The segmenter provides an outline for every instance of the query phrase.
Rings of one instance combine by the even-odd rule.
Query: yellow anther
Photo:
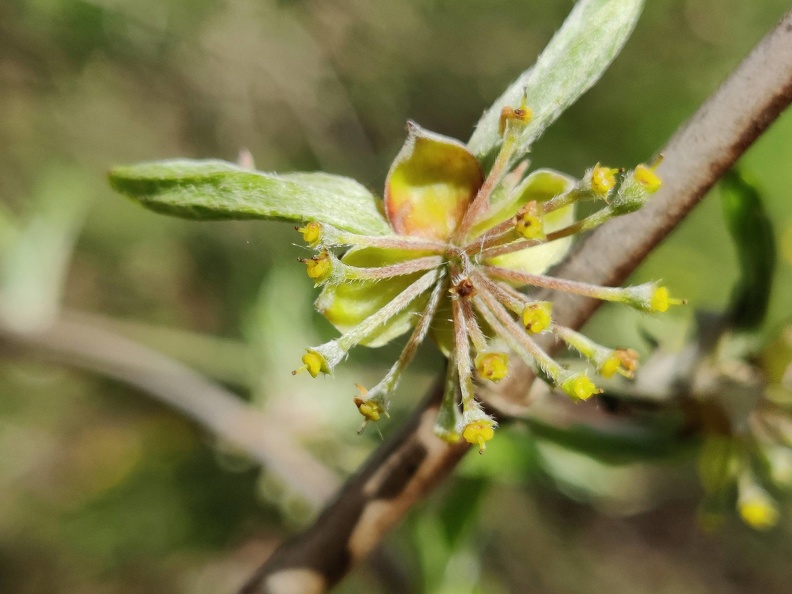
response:
[[[638,353],[632,349],[615,349],[612,353],[599,367],[598,372],[602,377],[609,378],[618,373],[625,377],[632,378],[637,367],[638,361]]]
[[[579,374],[571,377],[564,381],[561,385],[562,390],[575,400],[583,401],[588,399],[594,394],[603,392],[585,375]]]
[[[743,501],[738,504],[738,510],[743,521],[751,527],[757,530],[769,530],[775,526],[779,518],[779,513],[777,508],[773,502],[768,496],[763,497],[752,497]]]
[[[322,227],[320,223],[314,222],[310,222],[301,227],[296,227],[295,229],[302,234],[304,241],[310,246],[315,246],[319,241],[321,237]]]
[[[524,308],[522,314],[522,320],[526,330],[532,333],[539,333],[548,329],[552,323],[552,302],[536,302],[527,304]]]
[[[306,265],[306,271],[308,276],[312,279],[319,281],[323,280],[328,277],[332,269],[332,261],[328,252],[323,250],[320,254],[309,259],[300,259],[300,261]]]
[[[601,166],[598,163],[592,170],[590,178],[590,182],[592,190],[601,197],[606,197],[616,184],[616,178],[615,174],[620,170]]]
[[[659,161],[651,167],[641,164],[636,167],[633,174],[636,181],[643,186],[646,191],[651,194],[659,190],[662,185],[662,180],[653,172],[659,163]]]
[[[656,288],[650,299],[649,310],[654,312],[663,313],[667,311],[670,305],[683,305],[687,303],[687,300],[674,298],[670,298],[668,288],[661,286]]]
[[[528,107],[524,103],[518,108],[514,108],[507,106],[502,109],[499,121],[499,133],[502,137],[505,132],[507,125],[510,122],[516,123],[524,125],[530,122],[533,116],[532,110]]]
[[[481,419],[467,424],[463,430],[462,436],[468,443],[479,446],[479,454],[483,453],[486,448],[485,443],[494,437],[494,425],[492,421],[485,419]]]
[[[545,234],[543,228],[543,221],[541,216],[541,212],[534,200],[522,207],[515,218],[515,230],[526,239],[541,240],[545,238]]]
[[[328,373],[328,369],[327,364],[323,356],[316,352],[312,351],[309,351],[302,356],[303,366],[291,372],[293,376],[303,371],[307,371],[312,377],[316,378],[320,372],[324,373]]]
[[[476,369],[480,377],[484,378],[496,383],[505,378],[508,372],[508,354],[497,352],[481,353],[476,358],[475,363]]]

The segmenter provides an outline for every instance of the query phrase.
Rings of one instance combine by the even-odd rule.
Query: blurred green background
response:
[[[358,438],[353,383],[373,384],[398,348],[356,352],[334,380],[290,376],[305,346],[334,335],[331,327],[311,310],[312,288],[296,258],[304,253],[289,225],[261,222],[195,223],[155,215],[110,192],[105,177],[111,165],[178,156],[235,160],[241,147],[250,150],[260,170],[317,170],[349,175],[376,189],[404,138],[408,117],[432,130],[467,140],[482,110],[533,60],[574,4],[570,1],[363,0],[4,0],[0,5],[0,238],[3,326],[22,332],[44,327],[63,311],[88,313],[87,323],[133,338],[222,382],[273,418],[342,480],[381,442],[376,430]],[[36,356],[5,333],[0,348],[0,593],[201,593],[233,591],[282,538],[310,520],[313,509],[292,493],[283,477],[265,470],[137,389]],[[700,492],[691,457],[658,464],[605,467],[549,445],[540,446],[520,427],[502,433],[483,458],[467,460],[454,478],[388,540],[390,560],[357,571],[338,591],[700,593],[787,592],[792,575],[792,514],[785,513],[778,528],[761,535],[729,519],[719,532],[705,533],[695,525]],[[554,125],[534,149],[534,165],[553,167],[577,176],[596,162],[627,167],[650,158],[789,7],[785,0],[652,0],[624,52],[600,83]],[[723,309],[738,273],[717,200],[709,197],[637,273],[637,281],[660,277],[692,306],[663,323],[606,307],[589,326],[607,344],[635,344],[643,327],[678,340],[694,308]],[[770,337],[792,315],[792,114],[785,115],[745,156],[742,170],[760,187],[777,234],[780,254],[775,290],[764,332]],[[428,347],[404,386],[394,419],[379,425],[389,434],[436,376],[441,359]],[[395,568],[410,585],[401,589]],[[577,483],[564,494],[554,487]]]

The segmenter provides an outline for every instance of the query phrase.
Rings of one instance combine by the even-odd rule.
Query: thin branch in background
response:
[[[665,186],[646,208],[628,217],[612,221],[587,238],[560,268],[558,276],[591,283],[614,285],[622,282],[690,211],[720,177],[770,125],[792,100],[792,10],[757,46],[730,77],[670,141],[664,151],[665,160],[658,172]],[[449,445],[433,435],[431,428],[438,401],[436,393],[422,404],[398,435],[381,446],[345,486],[338,497],[306,531],[280,546],[239,592],[243,594],[317,594],[328,591],[371,551],[411,508],[443,481],[467,450],[467,444]],[[558,323],[578,329],[594,312],[598,302],[564,295],[555,297]],[[534,378],[529,369],[516,367],[501,384],[513,395],[525,395]]]
[[[37,356],[46,356],[56,361],[104,375],[131,385],[179,411],[212,434],[227,442],[277,475],[289,489],[317,508],[331,498],[338,485],[337,477],[302,448],[282,424],[243,402],[234,394],[186,366],[138,343],[94,324],[91,316],[76,313],[65,314],[44,331],[33,333],[19,333],[0,327],[0,341],[34,349]]]

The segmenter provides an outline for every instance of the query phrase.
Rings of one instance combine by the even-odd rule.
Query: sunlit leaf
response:
[[[172,160],[117,167],[110,172],[110,181],[113,188],[157,212],[193,219],[276,219],[297,222],[318,220],[344,230],[373,235],[389,234],[391,230],[378,208],[379,202],[367,189],[352,179],[323,173],[301,173],[281,175],[248,170],[227,162],[216,160]]]
[[[553,121],[597,81],[620,51],[633,30],[641,11],[643,0],[581,0],[576,6],[533,66],[518,78],[481,118],[467,146],[483,162],[488,162],[503,140],[498,132],[501,109],[506,106],[519,107],[525,92],[528,104],[533,113],[532,121],[521,132],[513,160],[518,160],[529,150],[531,145]]]

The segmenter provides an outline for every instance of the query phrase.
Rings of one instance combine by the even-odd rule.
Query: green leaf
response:
[[[597,81],[622,48],[634,28],[642,8],[643,0],[580,0],[532,68],[524,72],[506,91],[481,118],[467,146],[482,162],[490,162],[502,141],[499,131],[501,109],[506,106],[519,107],[525,92],[527,95],[527,104],[533,112],[533,118],[521,132],[512,162],[524,156],[529,150],[531,145],[553,121]]]
[[[739,172],[732,170],[723,177],[720,184],[720,194],[724,217],[739,258],[741,277],[732,294],[728,315],[733,327],[741,329],[751,329],[760,325],[766,314],[771,291],[776,259],[776,248],[772,225],[763,205],[759,192],[743,178]]]
[[[379,209],[380,203],[367,189],[352,179],[323,173],[297,173],[281,175],[248,170],[227,162],[216,160],[172,160],[117,167],[110,172],[110,182],[113,188],[157,212],[192,219],[276,219],[296,222],[319,221],[347,231],[371,235],[381,235],[393,233]]]

